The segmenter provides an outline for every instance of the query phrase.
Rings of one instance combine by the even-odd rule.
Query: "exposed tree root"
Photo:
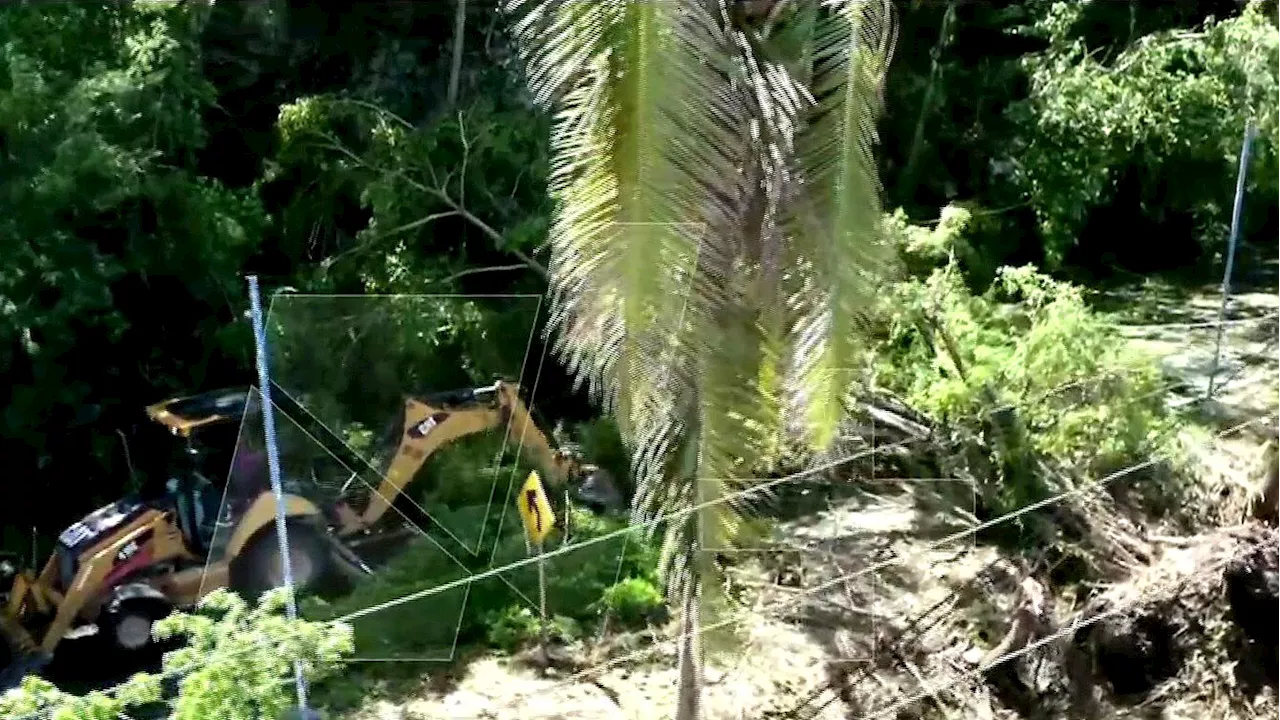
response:
[[[1266,444],[1262,454],[1262,470],[1260,479],[1253,491],[1249,500],[1249,514],[1252,518],[1275,525],[1280,518],[1280,473],[1278,473],[1278,446],[1280,442],[1273,436]]]

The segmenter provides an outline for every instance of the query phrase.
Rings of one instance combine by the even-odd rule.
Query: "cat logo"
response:
[[[121,548],[116,557],[116,563],[125,562],[135,554],[139,548],[139,543],[135,540],[130,542]]]
[[[425,437],[436,427],[448,417],[448,413],[435,413],[409,429],[408,436],[414,439],[421,439]]]

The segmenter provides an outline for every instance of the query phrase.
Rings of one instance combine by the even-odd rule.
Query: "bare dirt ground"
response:
[[[1015,671],[999,683],[978,668],[1036,593],[1025,581],[1028,568],[968,539],[945,540],[976,522],[965,506],[965,488],[920,481],[884,481],[807,518],[780,526],[774,551],[744,554],[729,573],[735,587],[742,588],[752,610],[742,615],[742,644],[733,654],[709,660],[703,717],[719,719],[812,718],[1068,718],[1067,711],[1046,701],[1016,710],[1027,694],[1044,699],[1073,684],[1054,674],[1064,664],[1039,652],[1009,664]],[[1211,504],[1204,537],[1168,537],[1165,527],[1115,515],[1107,527],[1127,527],[1133,549],[1103,600],[1146,608],[1128,619],[1140,623],[1158,608],[1182,612],[1194,628],[1179,630],[1216,639],[1213,646],[1189,646],[1173,674],[1154,678],[1136,701],[1109,700],[1090,717],[1197,718],[1274,716],[1277,711],[1275,685],[1242,692],[1242,680],[1225,669],[1240,658],[1212,648],[1227,642],[1225,609],[1205,610],[1222,591],[1196,571],[1241,550],[1244,534],[1212,529],[1238,523],[1243,499],[1256,474],[1259,434],[1235,432],[1221,439],[1201,438],[1194,443],[1201,497]],[[502,718],[525,720],[567,718],[670,718],[678,685],[669,626],[644,635],[609,638],[602,646],[571,649],[593,673],[565,669],[544,676],[513,657],[485,656],[466,665],[449,689],[424,688],[409,699],[370,701],[351,720]],[[1169,396],[1175,406],[1202,405],[1205,435],[1277,410],[1276,292],[1237,295],[1230,310],[1215,384],[1221,387],[1213,402],[1202,402],[1214,351],[1214,329],[1200,325],[1217,319],[1218,299],[1207,293],[1178,304],[1179,318],[1119,318],[1126,336],[1152,352],[1185,385]],[[1086,602],[1069,593],[1046,596],[1037,612],[1060,619],[1072,617]],[[1081,508],[1114,514],[1109,497],[1096,497]]]

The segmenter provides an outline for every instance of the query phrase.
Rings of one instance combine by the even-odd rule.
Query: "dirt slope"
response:
[[[953,487],[950,507],[921,504],[941,488],[926,482],[884,483],[779,530],[774,551],[741,557],[730,574],[755,605],[743,620],[747,644],[734,656],[711,661],[704,704],[705,718],[1073,718],[1073,703],[1093,702],[1092,717],[1235,718],[1276,716],[1275,653],[1246,656],[1226,568],[1256,546],[1216,527],[1237,524],[1259,452],[1258,435],[1237,431],[1222,439],[1197,443],[1199,528],[1188,533],[1122,515],[1108,496],[1093,497],[1080,504],[1117,548],[1108,592],[1063,591],[1053,584],[1056,567],[1032,567],[970,542],[939,544],[938,539],[975,522]],[[352,720],[403,718],[642,718],[670,718],[676,691],[674,646],[644,637],[609,638],[609,648],[571,648],[583,664],[588,656],[612,658],[589,678],[568,669],[544,678],[515,659],[489,656],[467,665],[459,682],[445,690],[425,688],[409,700],[370,701]],[[1214,350],[1214,331],[1197,325],[1217,319],[1217,299],[1209,293],[1179,304],[1181,328],[1165,314],[1159,324],[1127,327],[1124,334],[1161,357],[1167,370],[1187,383],[1170,401],[1178,405],[1203,404],[1211,431],[1276,410],[1276,293],[1237,295],[1229,317],[1236,321],[1225,334],[1215,402],[1201,403]],[[1007,663],[1009,673],[979,671],[1027,603],[1032,575],[1047,589],[1035,612],[1057,623],[1124,605],[1133,609],[1096,621],[1096,631],[1068,636],[1091,657],[1090,683],[1071,679],[1070,650],[1061,643]],[[1125,687],[1115,666],[1117,657],[1139,667],[1163,648],[1148,619],[1177,607],[1178,662],[1143,675],[1140,690]],[[1251,663],[1263,679],[1250,685],[1228,665]],[[1274,556],[1249,561],[1274,568]],[[660,628],[652,636],[668,639],[672,628]],[[1273,596],[1261,603],[1277,614]]]

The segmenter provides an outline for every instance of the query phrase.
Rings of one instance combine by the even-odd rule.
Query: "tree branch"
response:
[[[545,280],[549,280],[550,276],[547,268],[525,253],[515,248],[505,246],[505,238],[495,229],[454,200],[442,187],[429,186],[411,177],[402,170],[390,170],[374,166],[344,146],[331,136],[321,134],[326,141],[323,146],[343,155],[355,163],[367,169],[397,176],[414,188],[436,198],[449,207],[455,213],[473,225],[489,238],[500,248],[516,257],[530,269],[537,273]]]
[[[462,217],[475,226],[504,250],[510,253],[519,259],[528,267],[546,279],[550,277],[548,269],[526,254],[515,248],[503,247],[505,240],[499,232],[455,202],[447,193],[440,189],[421,186],[423,190],[431,194],[454,210]]]
[[[523,263],[513,264],[475,268],[466,269],[445,277],[437,282],[446,283],[466,276],[490,272],[521,270],[529,269],[527,265]]]

